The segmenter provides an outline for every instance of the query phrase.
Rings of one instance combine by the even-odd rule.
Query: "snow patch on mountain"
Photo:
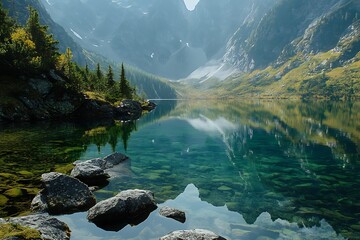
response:
[[[83,39],[77,32],[70,28],[70,31],[78,38],[82,40]]]

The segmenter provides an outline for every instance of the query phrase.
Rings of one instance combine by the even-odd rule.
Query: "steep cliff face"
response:
[[[321,0],[317,1],[305,0],[294,1],[290,0],[282,0],[277,3],[274,8],[266,12],[266,9],[257,9],[258,13],[253,25],[246,24],[242,26],[229,42],[224,60],[236,66],[245,72],[249,72],[255,69],[265,68],[270,65],[275,63],[279,64],[284,63],[290,58],[299,53],[307,54],[312,53],[325,52],[336,47],[343,36],[348,31],[356,30],[356,26],[352,25],[359,19],[360,13],[360,2],[355,0]]]

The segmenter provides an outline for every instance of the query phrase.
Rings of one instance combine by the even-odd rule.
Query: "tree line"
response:
[[[107,71],[102,70],[100,64],[98,63],[95,70],[90,70],[88,64],[84,67],[80,66],[72,60],[73,56],[71,49],[67,48],[65,53],[60,53],[57,46],[59,42],[54,39],[53,35],[48,33],[48,27],[40,24],[38,12],[33,8],[29,6],[29,17],[25,25],[20,27],[7,13],[0,2],[0,68],[5,69],[7,73],[12,73],[21,75],[29,75],[47,73],[53,70],[65,79],[68,87],[75,90],[84,92],[89,91],[97,93],[104,97],[107,101],[114,102],[124,99],[131,99],[137,97],[135,88],[131,86],[129,82],[126,78],[124,66],[125,65],[121,64],[120,75],[117,82],[112,68],[109,64]]]

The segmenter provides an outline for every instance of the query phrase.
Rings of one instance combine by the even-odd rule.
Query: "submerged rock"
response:
[[[182,211],[174,208],[166,207],[167,206],[160,208],[159,214],[165,217],[174,219],[182,223],[184,223],[186,220],[185,212]]]
[[[32,228],[38,230],[41,234],[41,239],[54,240],[65,240],[70,239],[70,230],[68,226],[64,223],[57,219],[48,216],[40,215],[28,215],[30,216],[12,218],[4,220],[5,219],[0,219],[0,224],[7,224],[5,223],[17,224],[21,226]],[[14,238],[17,239],[23,239],[21,238]],[[8,239],[13,239],[12,237]]]
[[[83,162],[83,163],[76,164],[70,175],[75,178],[76,178],[90,186],[98,186],[103,185],[107,183],[107,179],[110,178],[110,175],[106,173],[103,169],[99,167],[87,162]]]
[[[125,155],[121,153],[117,152],[114,153],[109,155],[104,158],[105,163],[106,161],[105,168],[111,168],[115,166],[128,159],[129,158]]]
[[[34,211],[46,211],[52,214],[59,214],[70,213],[87,210],[96,204],[96,200],[95,197],[87,185],[83,183],[79,180],[75,178],[59,173],[52,172],[52,173],[43,174],[41,180],[43,184],[44,189],[39,192],[37,196],[33,200],[31,205]]]
[[[128,224],[135,225],[139,224],[146,219],[151,212],[157,208],[154,200],[154,196],[152,192],[144,190],[139,190],[129,190],[123,191],[116,195],[116,196],[98,203],[88,211],[88,215],[87,216],[88,220],[96,224],[97,226],[106,230],[116,231],[120,230]]]
[[[103,158],[98,158],[92,159],[85,161],[75,161],[73,164],[76,166],[80,164],[87,164],[95,166],[100,168],[104,170],[111,168],[119,164],[128,159],[128,156],[118,152],[116,152],[114,153],[109,155]]]
[[[226,240],[226,239],[210,231],[201,229],[197,229],[193,230],[185,230],[175,231],[167,235],[160,238],[160,240]]]

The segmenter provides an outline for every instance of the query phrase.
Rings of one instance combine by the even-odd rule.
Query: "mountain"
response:
[[[305,97],[309,96],[346,98],[360,96],[360,58],[359,54],[360,48],[360,2],[356,0],[321,0],[317,1],[305,0],[296,1],[288,0],[281,0],[261,18],[258,18],[258,24],[249,28],[242,26],[229,41],[227,48],[227,52],[224,57],[224,62],[230,64],[243,73],[229,78],[227,82],[216,86],[218,92],[227,92],[231,94],[241,94],[260,95],[264,97],[274,97],[278,96],[287,97]]]
[[[182,0],[154,0],[150,1],[140,0],[105,0],[101,1],[93,0],[41,0],[52,17],[65,28],[68,33],[82,46],[116,61],[124,61],[148,72],[174,79],[184,78],[199,67],[212,60],[221,58],[225,51],[226,44],[228,40],[247,16],[255,4],[259,2],[274,2],[269,0],[264,1],[256,0],[212,0],[200,1],[193,11],[189,11]]]

